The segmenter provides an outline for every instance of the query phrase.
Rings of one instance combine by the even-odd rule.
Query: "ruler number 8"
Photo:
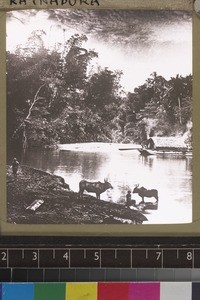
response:
[[[4,250],[3,252],[1,252],[2,257],[1,258],[2,261],[7,261],[7,254]]]
[[[193,259],[193,257],[192,252],[187,252],[187,260],[189,260],[189,261]]]

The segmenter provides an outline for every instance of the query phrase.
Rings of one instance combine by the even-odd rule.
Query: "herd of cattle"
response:
[[[90,182],[85,180],[81,180],[79,184],[79,194],[78,192],[79,198],[81,198],[82,199],[84,191],[86,191],[90,193],[95,193],[98,200],[99,198],[100,200],[100,194],[104,192],[108,189],[113,189],[112,185],[106,180],[104,180],[104,182],[97,181],[99,182]],[[140,187],[139,189],[139,185],[136,185],[132,193],[137,193],[142,199],[142,203],[144,203],[144,199],[145,197],[149,198],[153,197],[157,200],[155,201],[158,202],[158,191],[155,189],[153,189],[149,190],[143,187]]]

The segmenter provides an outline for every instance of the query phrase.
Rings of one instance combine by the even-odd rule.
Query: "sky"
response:
[[[87,10],[68,9],[64,10],[36,10],[16,11],[7,14],[7,50],[14,51],[18,44],[25,44],[30,33],[34,30],[45,30],[44,41],[47,47],[51,48],[57,43],[62,43],[75,33],[86,34],[89,40],[83,46],[88,49],[94,49],[98,54],[98,58],[92,61],[94,69],[99,65],[102,67],[107,67],[112,70],[119,70],[124,71],[121,80],[121,84],[125,91],[133,92],[135,88],[143,84],[148,77],[154,72],[168,79],[178,74],[183,76],[192,74],[192,16],[190,12],[174,11],[114,10]]]

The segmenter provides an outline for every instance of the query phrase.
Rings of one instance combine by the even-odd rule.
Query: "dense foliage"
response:
[[[58,143],[67,143],[97,141],[102,142],[144,142],[149,135],[165,136],[183,134],[188,130],[188,124],[191,119],[192,75],[184,77],[178,75],[169,81],[153,72],[144,84],[135,89],[134,92],[125,93],[120,85],[121,71],[112,71],[106,68],[93,69],[91,63],[94,58],[98,59],[98,54],[93,50],[87,50],[84,45],[88,38],[84,35],[74,35],[62,45],[53,50],[46,49],[42,41],[43,31],[34,31],[30,37],[26,45],[18,47],[15,53],[7,52],[7,131],[8,143],[20,143],[24,148],[37,146],[41,147],[54,145]]]

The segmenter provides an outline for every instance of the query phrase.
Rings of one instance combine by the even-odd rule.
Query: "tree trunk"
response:
[[[38,96],[40,91],[46,84],[46,82],[39,87],[37,91],[29,108],[28,114],[21,124],[19,126],[14,132],[12,138],[22,129],[22,153],[23,151],[22,156],[23,156],[27,148],[28,144],[28,142],[26,130],[26,121],[30,118],[32,111],[32,110],[34,106],[38,100],[42,99],[42,98]]]
[[[178,101],[179,111],[179,121],[182,126],[182,119],[181,106],[181,101],[180,97],[178,97]]]

